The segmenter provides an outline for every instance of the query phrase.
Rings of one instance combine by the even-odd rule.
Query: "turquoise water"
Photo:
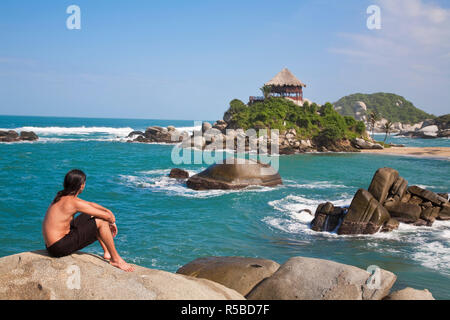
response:
[[[115,213],[119,230],[117,245],[124,258],[139,265],[172,271],[196,258],[209,255],[265,257],[282,263],[292,256],[307,256],[334,260],[366,269],[369,265],[377,265],[395,273],[399,277],[394,287],[399,289],[408,286],[420,289],[427,288],[439,299],[450,299],[450,222],[438,222],[431,228],[402,225],[398,231],[370,236],[339,237],[333,233],[314,233],[307,227],[312,218],[308,213],[298,214],[299,210],[306,208],[313,210],[320,203],[327,200],[343,205],[348,204],[358,188],[367,188],[373,174],[378,167],[389,166],[395,168],[412,184],[417,184],[437,192],[450,192],[450,161],[433,159],[362,154],[310,154],[279,157],[281,174],[286,184],[276,188],[258,188],[241,191],[191,191],[183,184],[165,177],[172,167],[170,145],[124,143],[124,137],[129,131],[143,129],[150,125],[171,125],[192,129],[193,121],[134,120],[130,119],[95,119],[12,117],[1,116],[0,128],[21,129],[29,126],[39,134],[41,142],[0,144],[0,256],[42,248],[41,223],[47,207],[61,186],[64,173],[73,168],[83,169],[88,175],[86,190],[80,197],[103,204]],[[207,165],[175,165],[189,170],[192,175],[204,169]],[[88,252],[101,253],[101,247],[96,244],[86,248]],[[447,146],[448,139],[441,142]],[[418,141],[427,145],[428,141]]]
[[[421,139],[417,139],[407,138],[395,135],[391,135],[386,138],[386,143],[401,144],[405,145],[407,147],[450,147],[450,138]],[[374,139],[378,141],[384,141],[385,134],[375,134]]]

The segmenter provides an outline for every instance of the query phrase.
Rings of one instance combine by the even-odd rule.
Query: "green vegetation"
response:
[[[260,129],[265,128],[282,130],[295,129],[297,132],[297,137],[304,139],[310,139],[317,138],[329,141],[334,141],[345,138],[349,139],[363,136],[365,132],[365,126],[363,122],[357,121],[352,117],[348,116],[345,117],[336,112],[331,104],[327,103],[321,107],[314,103],[310,105],[306,103],[301,107],[286,99],[277,97],[270,97],[262,102],[257,102],[249,106],[236,99],[231,101],[229,110],[225,113],[231,115],[232,119],[229,123],[230,128],[242,128],[246,130],[251,128]]]
[[[357,93],[342,98],[333,104],[339,113],[345,116],[355,116],[355,111],[354,107],[356,102],[360,101],[365,103],[367,107],[367,114],[376,111],[381,117],[393,122],[397,122],[413,124],[428,119],[433,119],[436,117],[417,108],[409,101],[402,97],[395,94],[387,93],[383,93],[365,94]]]

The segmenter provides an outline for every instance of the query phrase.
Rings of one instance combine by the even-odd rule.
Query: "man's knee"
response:
[[[95,221],[98,229],[99,228],[106,226],[108,223],[108,222],[102,219],[96,218]]]

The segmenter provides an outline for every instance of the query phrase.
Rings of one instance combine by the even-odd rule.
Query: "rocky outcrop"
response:
[[[396,291],[387,296],[384,300],[435,300],[431,293],[426,289],[422,290],[412,289],[414,288],[407,288],[397,291]]]
[[[140,131],[132,131],[127,137],[134,139],[128,142],[153,143],[162,143],[173,144],[178,143],[182,141],[188,136],[188,132],[179,132],[176,128],[172,126],[168,126],[167,128],[156,126],[151,126],[153,127],[148,127],[144,133]]]
[[[421,123],[409,128],[404,127],[399,134],[399,136],[414,138],[431,139],[443,137],[450,137],[450,122],[443,120],[449,115],[443,116],[439,118],[427,120]]]
[[[379,168],[376,172],[372,179],[371,183],[368,190],[374,197],[378,202],[382,203],[386,200],[393,185],[399,177],[399,174],[397,170],[390,168]]]
[[[10,131],[0,131],[0,142],[9,142],[30,141],[36,141],[39,139],[37,135],[34,132],[30,131],[24,131],[20,132],[20,134],[13,130],[8,130]]]
[[[373,234],[379,231],[384,224],[389,221],[390,217],[389,213],[386,210],[376,199],[371,193],[363,189],[359,189],[352,201],[347,214],[345,216],[337,232],[340,235],[363,234]]]
[[[281,177],[277,171],[269,165],[247,159],[233,160],[228,159],[222,164],[216,164],[211,166],[204,171],[191,177],[187,181],[187,186],[192,189],[197,190],[222,189],[241,189],[253,185],[274,187],[283,183]]]
[[[271,260],[255,258],[233,257],[206,257],[197,259],[185,265],[178,270],[177,273],[198,278],[204,278],[221,284],[236,291],[245,296],[258,284],[263,280],[272,275],[279,268],[279,264]]]
[[[179,179],[185,179],[189,178],[189,173],[186,171],[178,168],[174,168],[170,170],[169,176],[170,178]]]
[[[347,212],[344,208],[334,207],[331,203],[321,204],[317,208],[315,217],[311,224],[311,229],[315,231],[333,231],[336,226],[340,224],[337,233],[341,235],[372,234],[379,231],[388,232],[399,228],[399,222],[412,224],[418,226],[432,226],[436,219],[441,220],[450,220],[450,204],[448,200],[448,194],[439,194],[414,186],[408,187],[408,182],[399,175],[398,171],[391,168],[379,168],[374,175],[368,190],[359,189],[355,195]]]
[[[97,256],[80,252],[61,258],[50,258],[45,251],[37,251],[35,252],[27,252],[0,258],[0,299],[57,299],[70,300],[74,299],[85,300],[124,299],[165,300],[173,299],[178,300],[191,299],[195,300],[212,299],[224,300],[239,299],[245,298],[235,291],[212,281],[136,266],[134,272],[127,273],[112,266],[105,260]]]
[[[373,143],[369,141],[360,138],[356,138],[351,141],[353,145],[355,148],[363,150],[368,149],[383,149],[385,148],[381,145],[377,143]]]
[[[317,208],[313,221],[311,223],[311,229],[315,231],[322,231],[329,232],[335,230],[344,216],[347,212],[347,209],[336,207],[331,203],[327,202],[328,203],[320,204]]]
[[[311,258],[299,257],[295,257],[290,259],[285,263],[270,277],[264,280],[258,285],[247,295],[247,299],[252,300],[380,300],[389,294],[390,289],[396,280],[396,276],[392,273],[382,269],[378,270],[380,278],[379,286],[372,286],[371,277],[370,273],[360,268],[326,260]]]

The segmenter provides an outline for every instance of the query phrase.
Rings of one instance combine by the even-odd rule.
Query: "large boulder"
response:
[[[50,258],[45,251],[35,251],[22,253],[0,258],[0,299],[49,299],[74,300],[132,299],[159,300],[177,300],[192,299],[196,300],[211,299],[225,300],[234,299],[245,299],[242,295],[233,290],[211,281],[136,266],[134,272],[125,272],[112,266],[105,260],[95,255],[78,252],[62,258]]]
[[[384,149],[384,147],[382,145],[375,143],[370,142],[360,138],[356,138],[351,141],[353,146],[358,149]]]
[[[24,131],[20,132],[20,136],[15,130],[10,130],[6,131],[0,130],[0,142],[8,142],[29,141],[37,141],[39,138],[34,132],[30,131]]]
[[[391,198],[395,200],[395,201],[399,201],[404,196],[408,186],[408,181],[402,177],[398,177],[396,181],[393,184],[389,192],[389,194],[388,198]]]
[[[228,159],[222,164],[216,164],[211,166],[202,172],[189,178],[187,182],[187,186],[192,189],[197,190],[222,189],[240,189],[254,185],[271,187],[282,184],[281,176],[279,174],[274,168],[267,164],[246,159]]]
[[[20,134],[20,140],[25,141],[37,141],[39,139],[37,135],[34,132],[30,131],[22,131]]]
[[[443,203],[447,202],[447,199],[444,198],[431,191],[421,188],[417,186],[411,186],[406,190],[413,195],[415,195],[427,201],[429,201],[438,206],[442,204]]]
[[[176,168],[172,168],[169,174],[170,179],[171,178],[178,179],[185,179],[189,178],[189,173],[186,171],[182,169]]]
[[[388,198],[389,192],[395,181],[399,178],[399,174],[397,170],[390,168],[379,168],[376,172],[372,180],[368,190],[378,202],[382,203]]]
[[[390,289],[396,280],[396,276],[392,273],[383,269],[379,269],[379,282],[376,286],[371,281],[373,278],[370,273],[360,268],[331,261],[319,259],[302,257],[295,257],[290,259],[284,264],[270,277],[264,280],[251,291],[246,297],[250,300],[380,300],[389,294]]]
[[[255,258],[235,257],[206,257],[197,259],[180,268],[177,273],[198,278],[204,278],[221,284],[236,291],[245,296],[260,282],[271,275],[279,269],[279,264],[271,260]]]
[[[9,131],[0,131],[0,142],[12,142],[19,141],[19,135],[16,131],[12,130],[7,130]]]
[[[345,216],[341,225],[338,230],[338,235],[363,234],[373,234],[379,231],[382,226],[390,219],[390,215],[382,205],[367,191],[363,189],[359,189],[355,195],[352,201],[347,214]]]
[[[435,300],[431,293],[426,289],[422,290],[412,289],[414,288],[407,288],[393,292],[386,297],[385,300]]]
[[[325,231],[329,232],[335,230],[338,225],[346,212],[345,208],[335,207],[332,203],[328,202],[327,203],[323,203],[318,206],[316,210],[314,219],[311,223],[311,229],[315,231]]]
[[[157,126],[153,126],[147,128],[144,134],[144,138],[145,138],[143,142],[169,143],[176,143],[180,142],[183,138],[184,134],[175,129],[174,131],[172,127],[170,131],[166,128]],[[142,142],[142,138],[140,140],[134,140],[138,142]]]
[[[444,203],[437,216],[437,219],[442,220],[450,220],[450,205],[447,201],[447,203]]]
[[[400,202],[402,201],[387,201],[384,206],[388,211],[390,215],[398,220],[398,221],[408,223],[413,223],[419,220],[422,210],[420,206],[415,204]]]

